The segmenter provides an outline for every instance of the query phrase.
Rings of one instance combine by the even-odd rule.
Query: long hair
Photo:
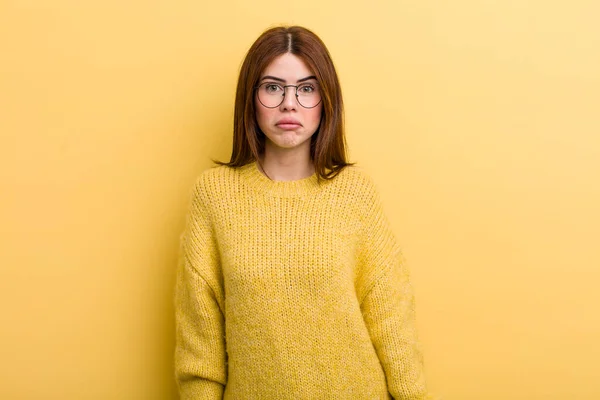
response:
[[[213,161],[217,164],[233,167],[240,167],[257,160],[264,151],[266,137],[260,129],[256,118],[255,99],[255,89],[264,70],[275,58],[288,52],[302,59],[314,73],[320,87],[323,105],[319,127],[311,138],[310,149],[310,156],[319,179],[332,179],[345,167],[352,164],[347,162],[342,93],[337,73],[330,55],[325,45],[317,35],[305,28],[298,26],[277,27],[266,30],[253,44],[246,55],[241,68],[237,86],[234,112],[233,147],[230,162]]]

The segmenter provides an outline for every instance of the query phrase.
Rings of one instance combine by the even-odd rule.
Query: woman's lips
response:
[[[277,125],[280,129],[289,130],[297,129],[298,128],[302,126],[298,123],[278,123]]]
[[[299,122],[294,119],[290,118],[285,118],[276,123],[276,126],[280,128],[281,129],[287,130],[291,130],[296,129],[302,125]]]

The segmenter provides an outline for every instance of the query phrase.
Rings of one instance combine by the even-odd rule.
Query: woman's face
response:
[[[294,87],[283,88],[285,95],[283,102],[274,108],[269,108],[262,104],[259,98],[259,91],[265,90],[264,84],[273,83],[266,90],[273,93],[273,99],[278,98],[276,93],[279,89],[279,100],[281,96],[281,88],[286,85],[306,85],[297,90],[304,105],[312,105],[311,91],[315,90],[319,93],[316,79],[313,73],[300,58],[290,53],[286,53],[273,60],[263,72],[258,85],[263,84],[255,96],[256,116],[259,127],[266,136],[266,148],[295,149],[310,151],[310,139],[319,127],[322,109],[322,99],[314,108],[306,108],[299,104]],[[274,105],[279,101],[275,100]]]

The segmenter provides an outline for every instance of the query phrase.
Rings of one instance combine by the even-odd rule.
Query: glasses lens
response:
[[[272,108],[279,106],[282,102],[284,98],[284,88],[280,85],[273,83],[266,82],[260,85],[258,89],[258,96],[259,100],[264,106]]]
[[[316,106],[321,100],[321,98],[318,85],[315,83],[305,83],[298,86],[297,93],[297,97],[298,101],[303,107],[307,108],[311,108]]]

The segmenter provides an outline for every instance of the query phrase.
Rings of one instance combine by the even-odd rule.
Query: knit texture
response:
[[[207,170],[198,177],[192,192],[185,230],[182,235],[175,294],[176,328],[175,374],[182,399],[278,399],[384,399],[427,400],[422,355],[415,327],[414,298],[408,271],[395,237],[385,216],[373,181],[359,167],[347,167],[332,180],[319,182],[316,175],[296,181],[272,181],[260,172],[254,162],[239,168],[220,166]]]

